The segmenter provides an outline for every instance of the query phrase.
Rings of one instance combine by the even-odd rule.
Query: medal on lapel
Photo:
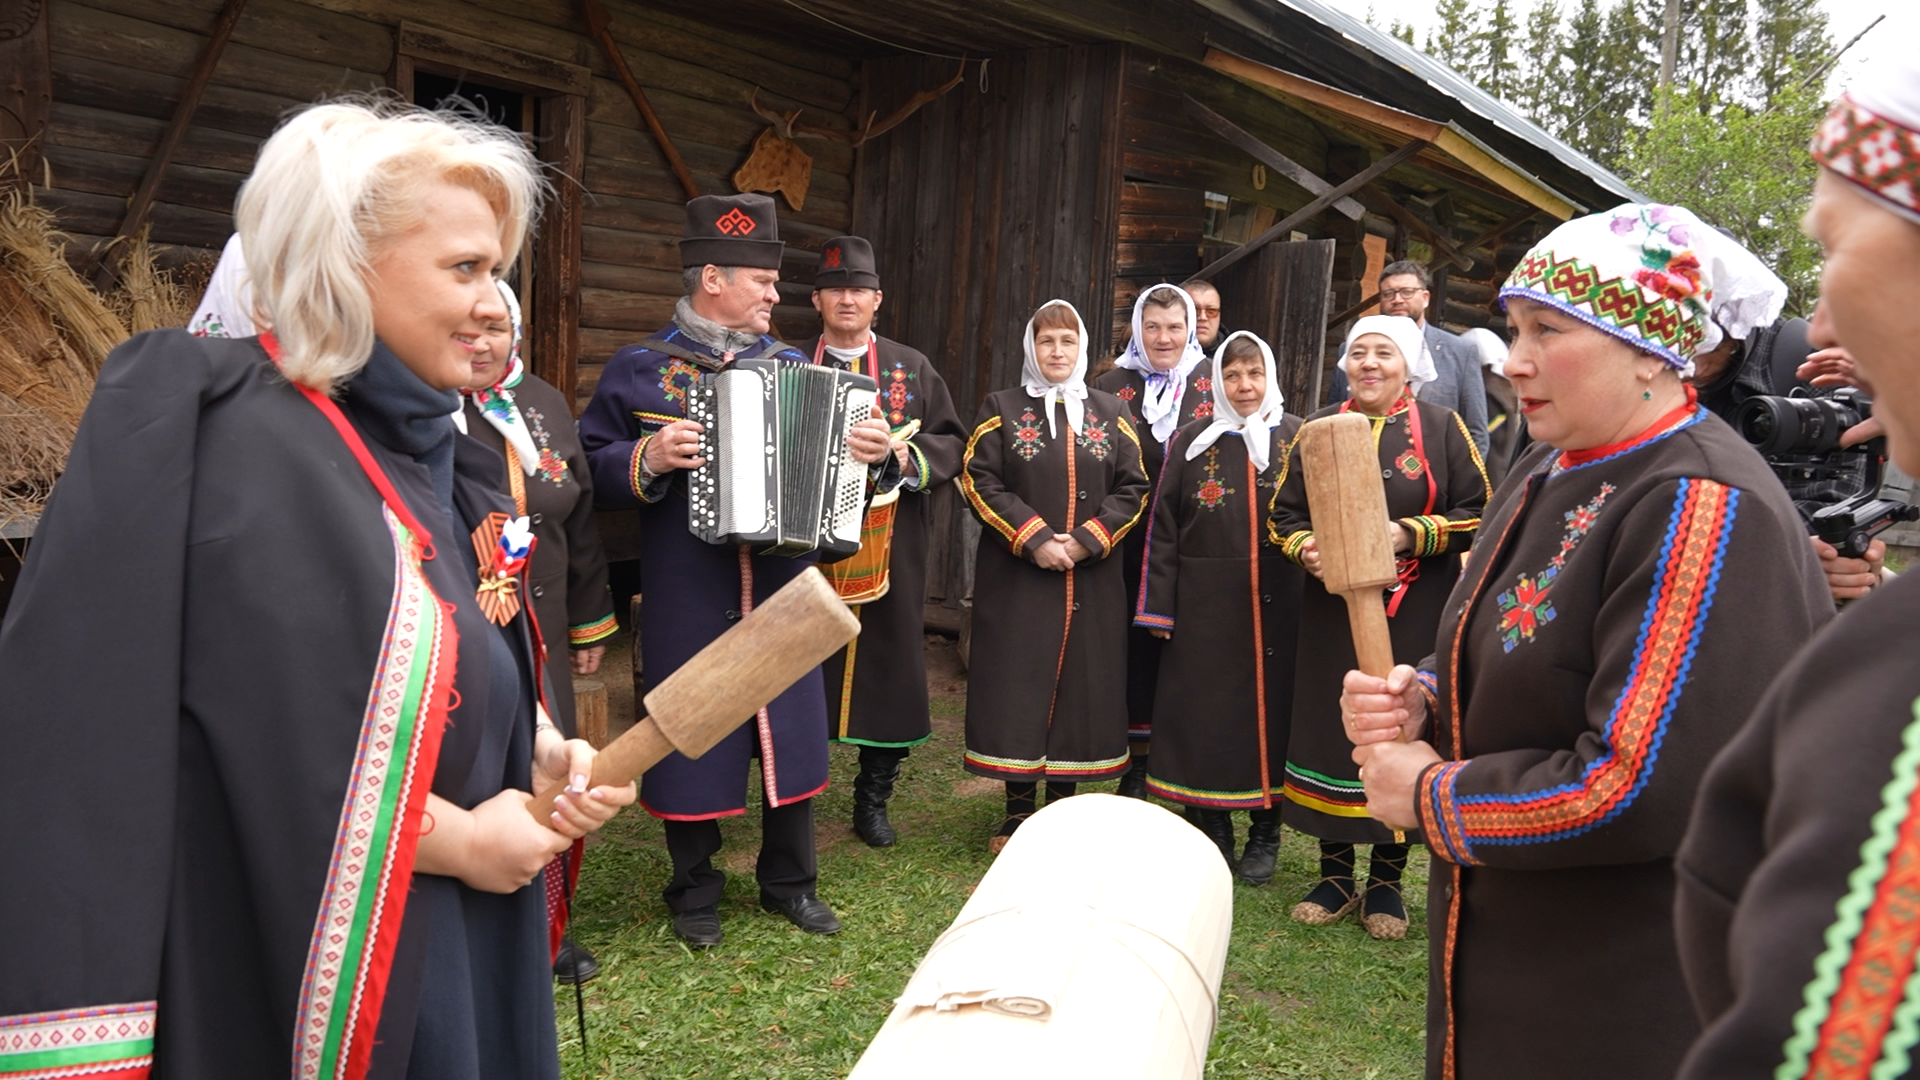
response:
[[[526,567],[534,542],[528,517],[514,517],[496,510],[474,532],[472,538],[477,558],[480,582],[475,598],[483,614],[496,625],[505,626],[519,613],[521,604],[517,577]]]

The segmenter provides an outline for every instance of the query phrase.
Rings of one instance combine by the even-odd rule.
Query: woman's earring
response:
[[[1642,396],[1643,400],[1651,400],[1652,394],[1651,396],[1650,384],[1643,392]]]

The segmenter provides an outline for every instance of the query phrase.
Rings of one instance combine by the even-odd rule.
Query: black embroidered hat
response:
[[[841,236],[828,240],[824,246],[813,285],[816,290],[828,288],[881,288],[871,244],[860,236]]]
[[[683,239],[679,242],[683,269],[708,265],[779,269],[785,245],[779,240],[774,203],[770,197],[756,193],[725,196],[706,195],[694,198],[686,204],[686,217]]]

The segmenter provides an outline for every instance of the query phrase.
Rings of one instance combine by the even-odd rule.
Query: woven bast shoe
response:
[[[1360,896],[1339,893],[1336,885],[1332,890],[1338,895],[1344,897],[1344,902],[1335,900],[1337,907],[1329,908],[1321,901],[1333,897],[1322,897],[1319,887],[1305,899],[1295,905],[1289,914],[1292,920],[1309,926],[1325,926],[1339,922],[1353,912],[1360,902]],[[1333,882],[1323,881],[1321,886],[1332,886]]]
[[[1409,922],[1398,882],[1370,881],[1366,890],[1361,922],[1368,935],[1376,940],[1402,940],[1406,937]]]

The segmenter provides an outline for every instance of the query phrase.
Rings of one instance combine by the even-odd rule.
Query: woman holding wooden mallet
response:
[[[1729,427],[1694,403],[1690,358],[1720,336],[1708,314],[1722,262],[1714,255],[1720,236],[1680,207],[1627,205],[1561,225],[1527,255],[1500,291],[1515,338],[1506,370],[1535,439],[1494,498],[1428,658],[1382,678],[1348,672],[1340,704],[1364,771],[1367,812],[1386,827],[1422,830],[1433,856],[1429,912],[1428,1078],[1597,1078],[1672,1076],[1698,1025],[1682,979],[1673,928],[1675,853],[1708,762],[1746,719],[1768,681],[1833,609],[1797,512],[1764,461]]]
[[[1353,397],[1307,419],[1357,412],[1371,422],[1389,518],[1379,526],[1392,533],[1397,577],[1383,598],[1395,658],[1413,660],[1428,653],[1444,601],[1458,574],[1458,556],[1473,540],[1490,493],[1483,464],[1462,420],[1450,410],[1416,400],[1413,393],[1435,373],[1419,326],[1406,317],[1377,315],[1355,321],[1337,365],[1348,375]],[[1399,884],[1409,852],[1405,828],[1371,819],[1338,710],[1341,677],[1356,664],[1346,600],[1310,581],[1302,594],[1282,821],[1320,840],[1321,881],[1293,908],[1292,918],[1308,925],[1334,924],[1358,909],[1363,928],[1375,939],[1402,939],[1409,923]],[[1321,578],[1321,558],[1309,510],[1300,442],[1296,439],[1268,521],[1272,539],[1311,575]],[[1365,890],[1356,888],[1355,844],[1373,844]]]

